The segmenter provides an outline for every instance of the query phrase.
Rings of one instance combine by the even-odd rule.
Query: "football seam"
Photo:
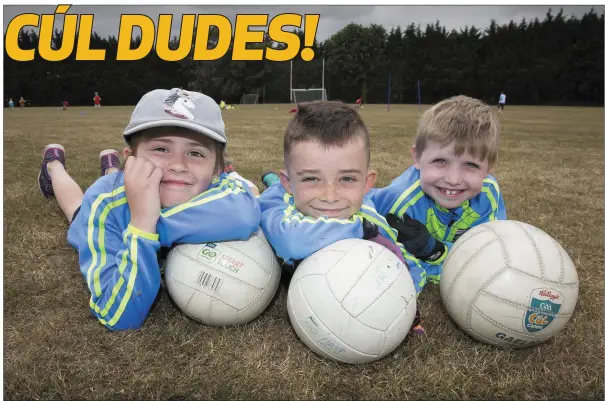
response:
[[[472,305],[472,308],[475,309],[475,304],[477,300],[480,295],[484,290],[490,284],[498,277],[505,272],[507,268],[505,267],[504,267],[491,276],[477,291],[473,297],[470,302],[470,305]],[[472,311],[468,311],[467,320],[467,326],[471,328],[472,313],[469,313]]]
[[[172,280],[194,291],[194,295],[196,294],[200,294],[213,300],[215,300],[220,303],[236,311],[240,311],[237,308],[232,306],[209,295],[205,293],[201,292],[195,288],[175,278]],[[189,306],[189,302],[194,297],[192,296],[189,301],[188,300],[187,306]],[[212,307],[209,308],[212,309]]]
[[[534,239],[529,231],[521,224],[515,221],[512,221],[513,224],[518,227],[522,230],[526,237],[530,242],[538,258],[540,266],[541,272],[541,277],[539,277],[540,280],[544,280],[545,273],[545,269],[544,262],[539,249]]]
[[[554,244],[558,254],[561,265],[561,272],[559,276],[559,282],[562,282],[565,274],[565,268],[563,255],[561,251],[562,250],[562,246],[553,238],[549,236],[550,239]]]
[[[478,230],[470,236],[462,236],[457,242],[453,243],[458,246],[453,250],[449,253],[448,258],[452,258],[450,257],[455,253],[457,253],[457,250],[464,244],[473,238],[485,232],[487,230]],[[472,232],[468,232],[464,234],[468,234]]]
[[[505,272],[508,267],[509,269],[509,256],[507,250],[497,232],[492,228],[488,226],[485,226],[486,230],[491,231],[500,246],[502,253],[503,251],[505,265],[503,269],[499,270],[496,274],[494,274],[485,282],[477,289],[477,291],[469,303],[475,308],[475,303],[483,290],[487,287],[498,277]],[[468,327],[471,327],[472,313],[468,313],[467,318],[467,323]],[[483,246],[480,250],[481,251],[487,247]]]
[[[538,277],[527,272],[522,270],[517,269],[513,267],[509,267],[507,268],[511,270],[522,274],[533,278],[544,282],[545,283],[552,284],[556,284],[560,286],[573,287],[577,286],[580,284],[577,282],[561,282],[549,280],[544,278]]]
[[[316,258],[319,254],[326,253],[341,253],[342,257],[329,268],[324,274],[328,273],[346,257],[347,253],[341,250],[325,250],[323,249],[313,254],[313,257]]]
[[[451,283],[449,289],[446,299],[446,305],[449,305],[453,292],[455,285],[459,278],[464,272],[469,265],[473,260],[475,258],[486,248],[490,245],[494,243],[498,239],[493,239],[486,243],[480,248],[472,255],[467,259],[463,265],[459,270],[454,278]],[[474,235],[468,239],[476,237]],[[480,231],[483,232],[485,231]]]
[[[359,276],[354,284],[344,295],[342,299],[344,300],[350,293],[358,282],[361,277],[373,266],[379,256],[384,252],[383,248],[376,256],[372,261]],[[328,274],[335,266],[339,264],[342,259],[341,259],[331,267],[329,271],[324,274],[324,276]],[[335,295],[330,283],[327,279],[326,281],[333,296]],[[358,314],[358,316],[362,314],[371,304]],[[342,305],[342,301],[339,301],[339,305],[343,306]],[[354,316],[349,313],[352,317]],[[353,317],[356,319],[358,317]]]

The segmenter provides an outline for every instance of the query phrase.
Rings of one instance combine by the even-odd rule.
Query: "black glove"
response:
[[[366,219],[363,219],[363,233],[364,231],[363,240],[367,240],[371,239],[375,237],[379,234],[378,226]]]
[[[398,231],[398,242],[404,245],[405,249],[417,258],[426,261],[433,262],[439,259],[445,253],[445,245],[430,235],[427,228],[420,221],[413,219],[406,214],[401,219],[393,214],[388,214],[386,218],[389,225]]]

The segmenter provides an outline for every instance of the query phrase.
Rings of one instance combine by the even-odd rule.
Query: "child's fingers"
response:
[[[158,167],[154,167],[154,169],[151,174],[150,177],[150,181],[154,184],[158,186],[159,186],[160,183],[163,176],[163,171],[162,169]]]
[[[140,158],[140,168],[139,166],[140,175],[144,178],[150,178],[156,168],[154,164],[150,161],[144,158]]]
[[[136,161],[136,157],[131,155],[126,160],[124,167],[124,172],[125,174],[131,171],[132,171],[133,165]]]

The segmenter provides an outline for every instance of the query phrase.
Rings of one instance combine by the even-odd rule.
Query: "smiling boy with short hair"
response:
[[[439,283],[442,266],[449,249],[460,236],[471,228],[485,222],[506,219],[506,210],[499,184],[491,174],[497,160],[500,132],[498,120],[491,107],[480,101],[466,96],[457,96],[439,102],[424,113],[419,123],[415,142],[411,150],[414,164],[385,188],[373,189],[370,194],[378,212],[398,231],[398,240],[412,254],[421,260],[429,281]]]

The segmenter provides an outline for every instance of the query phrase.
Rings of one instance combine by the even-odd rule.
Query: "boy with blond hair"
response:
[[[374,189],[369,193],[378,211],[398,233],[398,241],[404,245],[405,249],[421,261],[429,282],[439,283],[442,266],[449,249],[458,238],[469,229],[485,222],[506,219],[506,210],[499,184],[491,174],[496,164],[500,133],[498,120],[491,107],[476,99],[464,96],[457,96],[439,102],[424,113],[419,123],[415,142],[411,149],[414,164],[385,188]]]
[[[387,247],[407,264],[418,294],[425,283],[425,273],[419,261],[407,252],[397,241],[397,233],[376,210],[372,201],[366,195],[375,183],[377,171],[370,169],[370,140],[367,128],[358,113],[352,108],[340,102],[328,101],[301,103],[287,128],[284,139],[284,153],[285,169],[280,170],[279,175],[269,172],[263,175],[262,180],[268,188],[261,194],[259,201],[261,208],[261,226],[268,240],[284,263],[284,270],[292,272],[299,262],[315,252],[340,240],[354,238],[373,240]]]

